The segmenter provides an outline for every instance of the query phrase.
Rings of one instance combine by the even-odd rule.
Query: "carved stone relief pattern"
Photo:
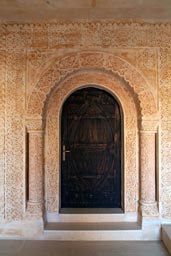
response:
[[[169,48],[161,48],[160,51],[160,60],[159,64],[160,70],[160,87],[165,86],[169,86],[171,82],[171,49]]]
[[[161,190],[160,199],[162,203],[162,213],[163,217],[168,218],[170,218],[171,214],[170,212],[171,210],[170,202],[171,198],[171,120],[169,120],[167,126],[168,130],[164,130],[164,128],[161,132]]]
[[[33,30],[33,36],[32,47],[35,48],[47,48],[48,46],[48,28],[46,24],[43,25],[39,24],[35,24]]]
[[[161,155],[161,197],[163,213],[163,216],[167,217],[171,217],[171,207],[170,203],[171,197],[171,101],[170,103],[171,95],[171,89],[170,84],[165,84],[160,88],[161,104]]]
[[[55,49],[64,48],[72,48],[81,46],[83,44],[82,39],[82,34],[83,36],[82,29],[80,29],[80,27],[81,24],[76,22],[67,22],[67,24],[60,21],[57,27],[54,23],[54,25],[52,25],[49,27],[48,36],[49,41],[48,41],[50,49],[51,48],[57,48]]]
[[[32,115],[37,114],[41,114],[41,110],[48,94],[53,87],[54,86],[54,82],[58,82],[63,76],[73,72],[73,71],[85,68],[104,68],[108,71],[115,73],[117,73],[127,81],[135,92],[140,95],[139,97],[141,102],[143,115],[147,115],[147,116],[156,112],[156,105],[155,98],[153,94],[149,89],[148,84],[144,77],[131,65],[127,62],[122,59],[106,53],[92,52],[82,52],[71,54],[57,61],[55,65],[45,72],[35,87],[30,96],[30,100],[28,103],[28,113]],[[147,97],[150,104],[146,107]]]
[[[5,90],[6,82],[5,78],[6,62],[6,53],[4,50],[0,50],[0,219],[2,219],[4,218],[4,214],[5,196]],[[1,31],[0,33],[0,38],[1,36]]]
[[[171,203],[170,205],[171,197],[171,161],[171,135],[170,137],[171,131],[171,105],[170,101],[171,97],[171,71],[170,73],[171,67],[171,49],[169,48],[161,48],[160,51],[160,88],[159,92],[160,96],[160,103],[161,125],[161,152],[160,150],[161,156],[161,189],[160,200],[162,203],[162,214],[165,218],[170,217],[171,217]]]
[[[67,78],[63,83],[58,86],[56,90],[49,99],[49,103],[47,106],[47,114],[45,138],[45,157],[46,161],[45,168],[46,185],[45,190],[47,211],[52,212],[58,212],[59,208],[59,188],[60,166],[60,153],[59,149],[60,141],[60,133],[59,129],[60,125],[60,113],[63,102],[73,90],[89,84],[95,84],[100,86],[105,89],[105,88],[118,97],[123,107],[125,119],[125,126],[124,130],[129,131],[124,134],[126,143],[125,144],[125,150],[126,154],[125,161],[125,171],[124,175],[125,183],[125,212],[136,212],[137,208],[138,188],[137,182],[138,178],[137,159],[137,131],[135,102],[130,97],[129,93],[123,83],[116,78],[101,72],[95,72],[81,72]]]
[[[51,64],[52,67],[55,60],[59,57],[57,56],[64,53],[57,52],[52,50],[48,50],[43,48],[39,48],[35,49],[36,48],[30,48],[32,49],[27,49],[27,58],[26,77],[26,98],[28,98],[32,91],[35,85],[38,81],[44,72],[48,69]]]
[[[0,26],[0,49],[3,50],[1,49],[5,50],[6,48],[6,30],[4,26]]]
[[[29,158],[29,201],[34,202],[38,202],[38,203],[42,202],[43,196],[43,192],[41,188],[43,187],[43,167],[42,169],[43,163],[43,158],[42,154],[43,150],[42,145],[43,147],[42,138],[42,132],[30,132],[29,135],[29,153],[30,151]],[[36,157],[33,156],[36,155]]]
[[[137,140],[138,142],[137,133],[137,125],[135,116],[131,115],[127,113],[126,119],[125,130],[125,171],[126,169],[125,176],[125,181],[126,185],[125,189],[125,193],[127,201],[127,208],[126,208],[128,212],[134,211],[135,213],[137,210],[137,203],[134,202],[138,202],[139,195],[138,188],[139,190],[138,180],[139,174],[138,176],[137,156],[136,158],[137,152]],[[131,176],[132,178],[129,177]]]
[[[48,212],[58,212],[59,206],[59,174],[60,167],[59,166],[60,159],[59,142],[59,119],[60,119],[59,115],[59,111],[57,108],[56,103],[53,99],[53,101],[49,109],[46,122],[45,144],[45,156],[46,154],[45,161],[45,191],[46,208]],[[53,115],[53,112],[55,112],[55,115]]]
[[[39,132],[43,130],[42,118],[38,119],[26,119],[25,121],[25,125],[27,129],[28,134],[30,131]]]
[[[141,198],[143,201],[147,201],[154,202],[155,200],[155,133],[141,132],[141,178],[141,184],[142,188],[141,193]]]
[[[26,87],[27,91],[26,92],[27,95],[26,96],[31,93],[32,88],[37,77],[40,76],[41,72],[43,71],[42,69],[42,65],[47,62],[47,55],[46,51],[43,51],[39,49],[35,49],[37,50],[28,50],[27,53],[27,62],[26,83],[27,81]]]
[[[23,143],[24,137],[23,131],[24,119],[24,75],[25,77],[27,86],[26,91],[26,96],[29,101],[29,107],[30,115],[34,114],[35,110],[40,113],[47,95],[56,82],[62,81],[64,77],[82,68],[91,69],[104,69],[108,72],[118,73],[121,76],[132,86],[129,93],[136,92],[135,96],[135,100],[140,101],[144,115],[150,115],[156,112],[157,100],[158,93],[160,98],[161,130],[161,152],[161,192],[160,199],[162,203],[162,213],[163,217],[171,217],[171,211],[170,194],[171,187],[168,181],[170,176],[171,149],[170,140],[171,127],[170,123],[171,109],[170,102],[171,94],[170,90],[171,78],[171,48],[170,44],[171,40],[171,23],[157,24],[141,22],[99,21],[61,21],[51,24],[10,24],[0,26],[0,50],[7,50],[7,64],[8,68],[7,72],[6,103],[6,178],[7,182],[6,187],[6,214],[7,218],[15,219],[21,217],[24,203],[24,165],[23,161],[24,157]],[[77,51],[89,50],[85,57],[84,52],[81,59],[79,53],[67,56],[66,53]],[[22,56],[27,50],[27,63],[26,67]],[[131,131],[126,141],[130,141],[129,147],[132,148],[131,143]],[[159,74],[159,81],[160,91],[158,92],[158,76]],[[0,72],[5,74],[4,69],[0,67]],[[0,112],[0,118],[2,118],[4,110]],[[130,192],[129,199],[131,205],[131,199],[132,192]],[[134,164],[131,159],[130,170]],[[160,57],[158,63],[158,50],[159,48]],[[103,49],[107,54],[99,53]],[[55,120],[53,120],[51,126],[55,126]],[[35,95],[33,103],[31,94]],[[91,53],[96,50],[96,56]],[[0,58],[0,64],[3,57],[3,53]],[[116,55],[113,59],[108,56]],[[4,109],[2,101],[0,107]],[[129,188],[134,186],[130,183]],[[150,88],[151,94],[147,88]],[[0,126],[3,126],[3,121]]]
[[[23,215],[24,205],[24,190],[25,192],[24,183],[24,169],[25,171],[24,162],[24,149],[23,144],[25,136],[24,131],[24,116],[25,102],[24,98],[25,92],[25,82],[24,78],[25,66],[25,53],[22,51],[9,51],[7,57],[7,76],[6,99],[6,153],[6,202],[5,207],[6,215],[6,219],[21,219]]]
[[[23,50],[29,47],[32,47],[33,43],[33,38],[32,25],[28,26],[11,25],[7,26],[9,25],[5,26],[6,30],[6,45],[7,49],[12,50]]]
[[[157,80],[157,68],[158,54],[158,50],[155,48],[149,48],[137,49],[131,48],[133,49],[124,49],[112,50],[112,53],[116,56],[120,57],[125,60],[127,61],[135,67],[142,72],[142,73],[148,80],[148,81],[153,88],[153,90],[156,94],[157,92],[157,85],[158,87]]]
[[[108,20],[110,21],[100,20],[90,21],[86,20],[68,21],[67,20],[55,22],[50,24],[46,23],[38,24],[8,24],[4,27],[7,31],[8,41],[8,48],[24,48],[28,47],[33,48],[68,49],[69,48],[90,48],[95,47],[96,49],[103,47],[104,49],[108,47],[112,48],[143,47],[170,47],[171,33],[170,35],[171,23],[159,23],[137,22]]]

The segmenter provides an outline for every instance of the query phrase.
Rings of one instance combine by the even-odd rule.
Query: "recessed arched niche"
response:
[[[120,200],[119,207],[124,215],[123,220],[128,219],[124,217],[131,214],[138,218],[139,213],[143,216],[156,216],[158,212],[156,201],[155,174],[156,163],[155,162],[156,146],[157,116],[157,110],[155,98],[145,78],[132,66],[123,60],[117,57],[107,53],[91,52],[72,53],[58,61],[43,74],[31,93],[27,106],[26,128],[27,128],[29,144],[29,196],[26,213],[36,216],[45,215],[48,222],[54,220],[52,216],[56,216],[57,222],[61,217],[61,175],[62,157],[66,150],[62,145],[61,120],[63,107],[68,98],[77,91],[82,90],[84,88],[93,87],[99,90],[103,90],[116,100],[121,111],[121,171]],[[147,154],[147,148],[150,148],[150,153]]]
[[[116,177],[117,183],[113,188],[113,195],[118,191],[118,195],[107,199],[112,202],[108,206],[104,205],[105,208],[115,208],[121,210],[116,213],[124,213],[129,212],[136,213],[138,206],[138,192],[139,186],[137,182],[138,178],[138,168],[137,164],[138,158],[137,150],[138,140],[138,132],[137,112],[136,105],[128,90],[127,91],[123,81],[114,76],[100,72],[78,72],[64,81],[58,86],[49,99],[47,106],[45,118],[46,119],[45,132],[45,187],[46,209],[48,213],[55,213],[60,214],[61,208],[66,208],[70,207],[61,202],[62,184],[61,176],[62,166],[66,164],[66,161],[63,163],[63,157],[66,159],[72,153],[64,151],[71,151],[72,145],[68,145],[69,149],[65,144],[65,138],[63,138],[64,127],[64,123],[61,122],[67,101],[69,100],[70,104],[74,95],[79,95],[81,91],[91,95],[91,92],[102,97],[103,93],[108,98],[107,101],[111,101],[111,106],[103,106],[112,114],[106,113],[101,109],[102,105],[97,104],[97,99],[94,99],[94,103],[90,95],[87,95],[87,102],[81,106],[83,113],[83,115],[87,115],[86,111],[89,112],[93,111],[103,118],[108,115],[107,125],[102,123],[102,127],[98,127],[108,133],[104,139],[105,140],[115,140],[120,137],[117,147],[118,149],[117,154],[119,154],[118,163],[119,173],[117,179]],[[114,115],[118,115],[114,111],[119,113],[119,123],[118,134],[111,130],[116,128],[113,122]],[[112,145],[106,143],[107,150],[114,150],[114,144]],[[100,208],[104,207],[95,203],[93,207],[88,204],[88,208]],[[115,156],[111,154],[111,158],[105,160],[111,162],[109,165],[115,164],[112,161]],[[85,120],[81,120],[88,132],[88,124]],[[105,204],[104,198],[107,193],[107,191],[101,194],[104,204]],[[98,121],[93,121],[94,128],[97,129]],[[76,128],[80,131],[81,128],[80,123],[76,124]],[[87,107],[86,108],[87,105],[94,106],[94,111]],[[90,184],[94,187],[99,183],[94,181],[95,183]],[[79,110],[74,118],[78,120]],[[75,133],[70,136],[76,136],[76,140],[78,140],[77,135]],[[111,177],[108,181],[109,182],[115,179]],[[75,196],[81,193],[73,192]],[[82,208],[80,204],[75,208]],[[89,196],[95,197],[90,192]],[[87,198],[83,199],[88,203]],[[77,163],[77,169],[80,164]],[[105,179],[105,173],[102,179]],[[71,105],[67,108],[71,109]],[[83,140],[79,142],[83,144]],[[71,190],[67,193],[71,194]],[[112,191],[108,191],[111,195]],[[72,117],[72,110],[70,114]],[[105,144],[104,142],[100,144]]]

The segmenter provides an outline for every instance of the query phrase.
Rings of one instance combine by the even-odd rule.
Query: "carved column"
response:
[[[158,122],[156,121],[144,121],[144,119],[141,123],[140,140],[140,162],[141,176],[140,174],[141,182],[141,203],[140,201],[142,216],[144,217],[149,216],[156,216],[158,215],[158,211],[156,199],[156,131]]]
[[[42,124],[41,120],[29,120],[28,125],[27,123],[28,143],[28,152],[29,156],[28,161],[29,171],[28,169],[29,174],[28,177],[29,185],[28,190],[29,188],[29,199],[27,203],[27,213],[36,216],[42,216],[43,212],[43,133]]]

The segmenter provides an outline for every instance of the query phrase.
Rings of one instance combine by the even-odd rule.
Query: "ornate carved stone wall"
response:
[[[26,56],[24,50],[8,50],[7,59],[6,80],[7,78],[6,95],[6,105],[5,109],[6,113],[6,121],[5,134],[6,152],[5,150],[6,158],[6,167],[5,178],[6,182],[5,187],[6,188],[5,195],[5,217],[8,219],[15,219],[22,218],[24,211],[25,203],[24,205],[25,183],[24,148],[24,142],[25,136],[24,125],[25,103],[25,74]]]
[[[130,84],[132,92],[136,100],[140,100],[140,107],[144,111],[143,114],[146,118],[156,116],[156,110],[159,110],[160,125],[158,130],[159,144],[158,192],[160,205],[160,213],[165,218],[171,218],[171,202],[170,198],[171,190],[171,181],[170,183],[171,171],[170,165],[171,159],[171,140],[170,136],[171,132],[171,108],[170,101],[171,91],[170,87],[171,77],[171,51],[170,47],[171,35],[171,23],[156,24],[143,22],[102,21],[97,21],[59,21],[49,24],[4,24],[0,25],[0,94],[1,99],[0,104],[0,144],[0,196],[0,207],[1,205],[0,218],[12,219],[23,219],[25,212],[25,127],[27,126],[24,120],[30,118],[34,119],[40,116],[43,105],[52,88],[56,82],[62,82],[64,78],[81,69],[97,69],[101,66],[110,73],[117,74]],[[55,121],[53,120],[47,124],[53,127]],[[133,193],[130,189],[129,195],[131,202]],[[126,131],[129,135],[128,142],[132,135],[131,131]],[[132,204],[131,209],[135,207],[135,197]],[[94,56],[93,52],[99,53]],[[88,50],[90,54],[84,52]]]
[[[163,217],[170,217],[170,211],[171,189],[171,100],[170,102],[171,96],[171,49],[169,48],[161,48],[160,51],[160,86],[159,90],[160,102],[160,108],[161,124],[160,128],[161,136],[161,153],[160,151],[161,160],[160,164],[161,168],[161,174],[160,179],[161,177],[160,190],[160,199],[159,197],[162,207],[162,213]]]
[[[5,212],[5,207],[4,209],[5,203],[5,96],[6,76],[6,55],[4,31],[3,29],[4,28],[0,29],[0,76],[0,221],[1,219],[3,220],[5,216],[4,214]]]
[[[157,106],[155,100],[155,91],[151,90],[146,79],[145,79],[144,75],[139,72],[131,65],[125,60],[107,53],[91,51],[82,51],[84,52],[71,53],[61,58],[58,57],[58,60],[51,65],[49,69],[42,75],[40,79],[35,86],[29,98],[28,105],[28,112],[31,116],[42,115],[42,111],[48,94],[50,93],[53,88],[55,83],[57,83],[66,76],[71,74],[81,69],[90,69],[94,68],[99,69],[104,69],[109,72],[115,73],[124,78],[124,80],[129,82],[129,83],[136,95],[139,95],[140,104],[143,112],[142,115],[144,116],[148,116],[156,113]],[[149,103],[147,105],[147,98]]]

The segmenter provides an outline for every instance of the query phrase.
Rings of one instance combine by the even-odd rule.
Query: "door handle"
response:
[[[71,150],[66,150],[66,146],[64,144],[63,146],[63,154],[62,152],[63,157],[63,161],[67,160],[66,159],[66,153],[69,153],[70,151]]]

